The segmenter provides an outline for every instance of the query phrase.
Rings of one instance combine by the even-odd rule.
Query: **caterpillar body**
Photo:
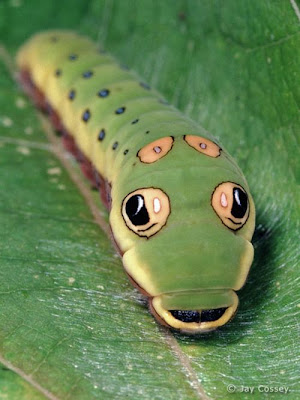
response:
[[[65,146],[77,156],[86,175],[101,189],[103,198],[109,208],[111,229],[122,258],[124,268],[131,280],[148,299],[151,312],[160,323],[187,333],[193,333],[209,331],[223,325],[231,319],[237,310],[238,298],[236,293],[245,283],[253,258],[253,247],[251,243],[255,222],[255,208],[246,180],[238,166],[226,150],[213,140],[205,130],[168,104],[160,95],[137,76],[86,38],[69,31],[47,31],[35,35],[22,46],[17,55],[20,80],[25,90],[34,100],[39,107],[47,110],[54,125],[61,132]]]

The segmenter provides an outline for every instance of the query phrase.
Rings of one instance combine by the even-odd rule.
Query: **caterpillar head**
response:
[[[163,138],[146,145],[137,152],[140,162],[136,175],[132,179],[130,186],[133,190],[123,192],[123,198],[115,192],[115,198],[120,200],[112,204],[111,223],[116,240],[124,253],[123,260],[126,271],[138,287],[150,297],[150,310],[160,322],[173,328],[190,333],[209,331],[223,325],[231,319],[237,310],[238,298],[235,293],[245,282],[253,257],[253,248],[250,242],[254,226],[254,205],[245,181],[233,163],[218,145],[205,138],[191,135],[187,135],[176,140],[172,137]],[[182,158],[187,159],[183,165]]]

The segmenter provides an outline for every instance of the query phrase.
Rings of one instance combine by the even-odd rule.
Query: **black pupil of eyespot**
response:
[[[232,206],[231,213],[235,218],[243,218],[245,215],[247,211],[248,205],[248,199],[247,195],[244,191],[237,187],[233,187],[233,202]]]
[[[150,221],[149,216],[147,210],[145,206],[144,197],[141,195],[134,195],[128,199],[126,205],[125,210],[126,208],[126,213],[133,225],[138,226],[147,224]]]

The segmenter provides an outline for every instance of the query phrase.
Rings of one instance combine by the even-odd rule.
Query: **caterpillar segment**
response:
[[[38,107],[48,113],[55,129],[61,132],[64,145],[78,160],[84,173],[101,193],[101,197],[110,212],[110,223],[114,239],[120,252],[125,270],[131,281],[148,299],[151,312],[158,321],[164,325],[189,334],[211,331],[227,323],[235,315],[238,305],[238,297],[236,293],[245,283],[253,258],[253,247],[251,243],[255,222],[255,208],[245,177],[231,156],[205,130],[167,103],[163,97],[131,71],[121,65],[115,58],[101,50],[88,39],[73,32],[56,30],[39,33],[28,40],[20,49],[16,59],[19,71],[19,79],[24,89]]]

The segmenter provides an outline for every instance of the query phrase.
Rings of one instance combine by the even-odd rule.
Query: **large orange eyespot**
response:
[[[149,238],[158,232],[166,224],[170,211],[170,202],[168,196],[161,189],[153,188],[141,188],[127,195],[123,201],[122,206],[122,215],[127,226],[131,230],[139,236]]]
[[[229,228],[236,231],[242,227],[246,222],[249,216],[249,203],[248,196],[245,190],[239,185],[235,183],[231,182],[225,182],[217,186],[212,196],[212,206],[214,210],[224,224]]]
[[[220,156],[221,152],[222,149],[215,143],[208,139],[199,136],[191,135],[186,135],[185,134],[184,139],[188,144],[188,145],[192,147],[199,152],[211,157],[215,158]]]
[[[142,163],[152,163],[157,161],[163,157],[171,150],[173,145],[174,139],[172,136],[168,136],[170,137],[165,137],[157,140],[145,146],[138,151],[137,155]]]

